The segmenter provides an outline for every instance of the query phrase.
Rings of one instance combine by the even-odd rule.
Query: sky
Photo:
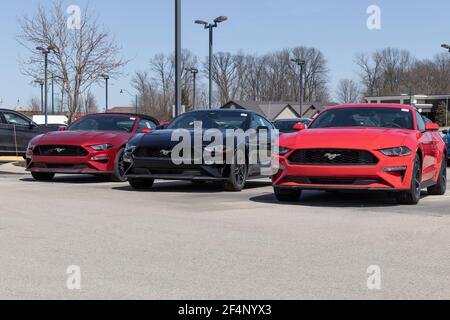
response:
[[[333,92],[340,78],[357,79],[356,68],[353,61],[356,53],[367,52],[386,47],[394,47],[408,50],[417,58],[430,58],[444,50],[439,47],[443,43],[450,43],[450,0],[347,0],[343,1],[323,0],[182,0],[182,46],[203,58],[208,54],[207,32],[193,23],[195,19],[211,20],[220,15],[226,15],[230,19],[215,29],[215,51],[243,52],[261,54],[295,46],[317,47],[325,54],[330,72],[330,88]],[[102,25],[109,29],[122,49],[121,56],[132,61],[123,69],[124,75],[119,79],[111,79],[110,106],[131,105],[131,97],[119,93],[121,89],[133,90],[130,83],[133,75],[137,70],[148,69],[149,59],[157,53],[171,53],[174,49],[174,0],[169,0],[69,0],[66,4],[84,6],[88,3],[96,12]],[[51,0],[3,0],[0,15],[0,107],[15,108],[19,102],[20,106],[27,105],[32,97],[39,97],[39,89],[30,84],[31,80],[20,73],[19,60],[29,54],[17,43],[16,38],[20,31],[17,19],[25,14],[32,16],[38,3],[46,4]],[[381,10],[381,30],[371,30],[367,29],[367,7],[377,5]],[[97,86],[91,89],[96,95],[99,103],[104,106],[104,89]]]

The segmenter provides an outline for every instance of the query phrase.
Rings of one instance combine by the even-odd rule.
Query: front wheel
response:
[[[238,152],[238,156],[235,157],[234,162],[230,167],[230,176],[228,180],[223,185],[225,191],[235,192],[239,192],[243,190],[246,184],[248,176],[248,166],[246,163],[244,154],[239,155],[241,152]]]
[[[447,159],[444,158],[442,162],[437,184],[427,189],[429,195],[443,195],[446,193],[447,185]]]
[[[151,189],[154,183],[154,179],[129,179],[128,181],[130,186],[134,189],[137,190],[147,190]]]
[[[409,191],[402,192],[397,195],[397,202],[401,204],[408,205],[416,205],[419,203],[421,196],[421,192],[422,188],[421,184],[422,178],[422,165],[420,157],[416,154],[412,176],[410,187]]]
[[[50,181],[54,178],[55,174],[53,173],[34,172],[31,172],[32,177],[37,181]]]
[[[301,196],[302,190],[281,189],[275,187],[274,189],[275,195],[278,201],[283,202],[295,202],[299,200]]]
[[[124,148],[122,148],[117,153],[114,165],[114,172],[111,176],[111,180],[114,182],[126,182],[128,179],[125,175],[129,167],[129,164],[125,163],[123,160],[124,152]]]

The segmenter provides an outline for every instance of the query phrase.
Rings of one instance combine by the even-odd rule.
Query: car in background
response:
[[[125,152],[124,161],[130,163],[130,168],[127,174],[129,183],[132,188],[139,190],[151,189],[155,180],[181,180],[190,181],[194,183],[215,182],[221,183],[226,191],[241,191],[245,186],[248,179],[262,177],[265,163],[259,163],[251,164],[245,161],[237,161],[238,154],[237,150],[244,150],[246,159],[248,159],[249,141],[239,142],[234,141],[234,147],[229,147],[226,142],[230,131],[234,132],[239,131],[245,132],[251,128],[260,139],[266,139],[265,144],[268,148],[272,145],[270,132],[274,130],[272,123],[261,115],[253,111],[241,110],[203,110],[182,114],[164,128],[142,135],[137,135],[128,142]],[[220,133],[224,141],[219,141],[212,152],[222,157],[232,154],[233,159],[228,164],[225,160],[222,164],[214,163],[209,163],[202,157],[209,146],[210,142],[202,142],[200,146],[194,144],[190,153],[188,161],[180,164],[175,163],[172,156],[179,141],[171,138],[178,132],[187,132],[189,138],[195,141],[196,135],[195,125],[201,124],[203,134],[211,129]],[[271,153],[267,165],[270,170],[271,164]],[[265,130],[265,135],[261,134]]]
[[[30,141],[26,152],[27,162],[27,169],[37,181],[51,181],[56,174],[84,174],[105,175],[110,177],[112,181],[122,182],[126,181],[125,173],[126,167],[122,160],[125,146],[128,140],[135,134],[149,132],[155,129],[160,123],[152,117],[142,115],[106,113],[84,116],[63,131],[49,133],[37,136]]]
[[[309,126],[312,121],[312,119],[304,118],[301,118],[297,119],[277,120],[273,122],[275,128],[279,130],[280,134],[286,134],[298,132],[298,129],[295,128],[296,125],[300,123],[305,125],[306,127]]]
[[[48,129],[42,126],[40,126],[27,117],[20,113],[9,109],[0,109],[0,156],[13,156],[11,155],[25,156],[28,143],[32,138],[48,131]]]
[[[439,125],[432,123],[427,123],[415,108],[410,106],[385,104],[368,104],[364,105],[348,105],[332,107],[320,113],[311,124],[309,128],[293,135],[280,136],[279,143],[278,171],[273,178],[275,195],[279,201],[295,201],[299,199],[303,190],[374,190],[394,192],[400,204],[417,204],[420,200],[422,189],[427,188],[430,195],[445,195],[447,183],[447,148],[439,134]]]

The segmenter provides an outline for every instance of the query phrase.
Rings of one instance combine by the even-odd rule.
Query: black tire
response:
[[[242,191],[245,187],[247,181],[248,175],[248,166],[245,160],[245,155],[238,151],[237,150],[235,158],[232,165],[230,165],[230,175],[228,181],[223,183],[223,187],[225,191],[234,192],[238,192]]]
[[[50,181],[55,177],[55,173],[51,173],[35,172],[31,172],[32,177],[37,181]]]
[[[284,189],[274,188],[275,195],[278,201],[283,202],[296,202],[300,199],[302,192],[302,190],[296,190]]]
[[[429,195],[443,195],[446,193],[447,187],[447,159],[444,158],[441,165],[441,168],[437,184],[427,189]]]
[[[408,191],[402,192],[397,195],[397,201],[399,204],[410,205],[417,205],[421,198],[421,194],[422,186],[421,188],[422,170],[422,165],[420,157],[416,155],[412,177],[411,181],[410,190]]]
[[[114,165],[114,172],[115,173],[110,176],[111,181],[116,182],[124,182],[128,181],[128,179],[125,175],[127,168],[128,170],[128,165],[123,161],[124,149],[125,148],[121,148],[117,153]]]
[[[128,179],[128,182],[131,187],[136,190],[147,190],[151,189],[154,183],[154,179],[130,179],[132,178]]]

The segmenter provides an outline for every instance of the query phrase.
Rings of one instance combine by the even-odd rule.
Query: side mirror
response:
[[[446,135],[448,135],[449,131],[446,129],[447,130],[443,130],[442,133]]]
[[[32,122],[29,123],[29,128],[30,130],[35,128],[38,126]]]
[[[425,130],[428,132],[432,132],[439,131],[440,128],[438,124],[434,123],[426,123]]]
[[[166,129],[167,125],[160,125],[156,127],[156,130],[162,130]]]
[[[153,131],[151,128],[142,128],[141,131],[141,133],[149,133]]]
[[[66,129],[66,127],[64,126],[60,126],[59,128],[58,126],[58,131],[65,131]]]
[[[295,124],[293,128],[294,130],[299,131],[305,130],[307,128],[305,124],[300,122],[296,124]]]

